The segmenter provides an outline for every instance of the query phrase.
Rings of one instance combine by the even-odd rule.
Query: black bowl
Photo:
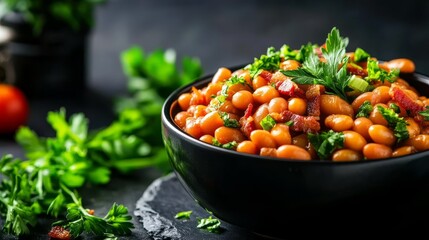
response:
[[[424,221],[413,221],[420,216],[428,216],[429,210],[428,190],[429,184],[429,151],[422,152],[402,157],[380,160],[352,162],[342,162],[282,160],[241,153],[213,146],[193,138],[177,127],[173,120],[174,115],[180,110],[176,100],[180,94],[190,91],[191,86],[201,87],[207,85],[213,75],[203,78],[172,93],[164,104],[162,112],[162,134],[173,168],[184,187],[201,206],[209,210],[220,219],[264,235],[279,237],[285,237],[298,234],[302,236],[317,234],[321,231],[335,233],[339,227],[343,230],[348,229],[364,234],[376,230],[379,234],[385,230],[396,235],[399,230],[409,231],[409,227],[423,229]],[[429,78],[419,73],[402,76],[424,94],[429,95]],[[356,226],[366,226],[356,231]]]

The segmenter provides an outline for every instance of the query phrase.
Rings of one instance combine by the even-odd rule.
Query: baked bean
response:
[[[190,104],[190,102],[192,95],[189,93],[184,93],[180,95],[178,99],[178,103],[180,107],[183,111],[185,111],[189,108]]]
[[[372,140],[376,143],[378,143],[390,146],[394,144],[396,142],[396,138],[394,135],[393,131],[385,126],[377,124],[376,124],[369,127],[368,132]]]
[[[273,157],[277,157],[277,150],[276,148],[272,148],[264,147],[260,149],[260,151],[259,155],[262,156]]]
[[[403,73],[412,73],[415,71],[415,67],[414,62],[409,59],[404,58],[400,58],[398,59],[394,59],[387,62],[388,67],[391,69],[398,69]]]
[[[295,60],[286,60],[280,63],[280,69],[285,70],[294,70],[298,69],[301,65],[300,62],[299,62]]]
[[[266,86],[268,83],[266,79],[260,76],[256,76],[252,81],[252,85],[253,89],[257,89],[263,86]]]
[[[214,111],[207,114],[202,118],[200,123],[201,127],[201,131],[202,130],[204,134],[208,134],[213,135],[215,131],[215,130],[224,125],[224,122],[219,112],[218,111]]]
[[[231,100],[234,94],[240,91],[244,90],[251,91],[250,87],[248,85],[240,83],[238,83],[228,86],[226,93],[227,93],[227,99],[230,100]]]
[[[251,86],[252,84],[252,79],[248,70],[242,69],[241,69],[234,71],[232,74],[232,76],[237,76],[245,79],[247,85]]]
[[[193,117],[188,117],[186,120],[186,124],[184,130],[187,133],[193,137],[199,139],[203,134],[200,124],[200,119]]]
[[[412,147],[413,145],[418,151],[422,151],[427,150],[429,149],[429,135],[425,134],[420,134],[413,138],[411,138]]]
[[[275,141],[278,146],[282,145],[291,144],[292,140],[292,138],[289,131],[289,126],[285,125],[287,124],[277,123],[271,130],[270,132]]]
[[[293,145],[281,145],[277,150],[277,157],[280,158],[292,159],[299,160],[311,160],[311,156],[309,152],[306,150],[300,147]]]
[[[222,127],[217,128],[215,131],[214,136],[219,143],[224,144],[235,141],[235,142],[239,143],[245,140],[245,137],[242,132],[238,129],[222,126]]]
[[[277,97],[272,99],[271,99],[268,105],[268,109],[270,113],[277,112],[275,113],[280,113],[288,109],[288,101],[281,97]]]
[[[198,139],[201,141],[205,142],[209,144],[213,144],[213,139],[215,138],[211,135],[209,135],[207,134],[202,136]]]
[[[353,111],[357,113],[361,105],[366,101],[367,101],[371,102],[373,94],[373,92],[366,92],[359,95],[359,96],[355,98],[351,105],[352,105]]]
[[[380,86],[376,88],[372,91],[372,93],[371,104],[374,105],[378,103],[387,103],[391,98],[389,94],[390,87],[384,86]]]
[[[191,96],[189,103],[191,105],[202,105],[206,104],[205,96],[202,93],[202,92],[194,87],[192,87],[192,91]]]
[[[363,147],[367,144],[367,142],[363,136],[358,133],[354,131],[345,131],[343,132],[345,139],[344,144],[344,148],[345,148],[357,151],[358,152],[362,151]]]
[[[352,128],[353,126],[353,120],[350,116],[346,115],[338,114],[333,114],[326,117],[325,121],[325,125],[335,131],[338,132],[344,131]]]
[[[226,100],[220,105],[219,110],[220,111],[229,113],[238,114],[239,114],[239,110],[236,108],[234,106],[232,102],[228,100]]]
[[[232,103],[234,107],[241,110],[245,110],[248,106],[249,104],[253,103],[253,95],[250,91],[244,90],[242,90],[235,93],[232,98]]]
[[[218,82],[219,83],[210,83],[206,89],[206,90],[204,94],[206,103],[209,103],[213,98],[217,96],[218,92],[221,91],[222,87],[222,83]]]
[[[270,100],[279,96],[279,92],[273,87],[268,85],[267,86],[263,86],[257,89],[253,92],[253,99],[257,102],[261,104],[265,103],[269,103]]]
[[[362,136],[368,141],[372,139],[370,137],[368,131],[368,130],[371,125],[373,125],[372,121],[367,118],[363,117],[360,117],[354,120],[353,131],[357,132],[358,133]]]
[[[353,117],[354,115],[354,111],[351,105],[344,100],[339,97],[340,96],[322,94],[320,97],[321,101],[320,105],[321,113],[326,114],[324,115],[339,114],[347,115]]]
[[[300,147],[306,149],[308,146],[309,142],[307,136],[307,134],[299,134],[301,135],[294,136],[292,139],[292,144]]]
[[[257,129],[262,129],[262,125],[261,127],[260,123],[269,113],[268,105],[266,104],[260,105],[253,115],[253,118],[255,122],[255,125]]]
[[[194,108],[193,116],[196,117],[202,117],[206,115],[207,113],[207,107],[204,105],[196,105],[195,110]]]
[[[231,75],[232,75],[230,70],[226,68],[222,67],[223,68],[219,68],[215,74],[212,79],[212,83],[223,82],[231,77]]]
[[[394,150],[392,154],[393,157],[397,157],[411,154],[416,152],[418,151],[414,148],[416,147],[410,146],[404,146],[400,147]]]
[[[289,111],[293,112],[294,113],[299,115],[303,115],[306,113],[307,107],[307,103],[304,99],[300,98],[290,98],[288,102],[288,107]]]
[[[178,113],[177,113],[174,118],[175,123],[182,129],[186,126],[186,120],[187,118],[192,116],[191,114],[186,111],[182,111]]]
[[[270,132],[263,130],[259,130],[259,129],[251,132],[250,137],[251,140],[259,149],[265,147],[274,148],[276,147],[276,143],[273,137],[270,133]]]
[[[276,82],[284,81],[288,79],[289,78],[282,73],[280,72],[275,72],[272,76],[270,80],[270,83],[273,84],[278,83]]]
[[[406,128],[407,128],[409,134],[409,138],[411,138],[415,137],[420,134],[421,130],[421,129],[419,125],[413,118],[407,117],[405,120],[407,124]]]
[[[332,161],[337,162],[338,162],[357,161],[363,159],[363,157],[361,153],[350,149],[342,149],[335,151],[332,156]]]
[[[379,103],[380,104],[376,104],[373,108],[373,110],[370,114],[369,119],[375,124],[379,124],[385,126],[386,126],[389,124],[380,112],[378,108],[378,106],[383,106],[381,107],[387,108],[387,106],[388,105]]]
[[[365,158],[370,160],[373,159],[379,159],[388,158],[392,156],[392,149],[389,147],[385,145],[376,143],[369,143],[365,145],[363,149],[363,154]]]
[[[237,149],[235,149],[239,152],[251,154],[257,154],[257,148],[255,144],[251,141],[250,140],[246,140],[241,142],[237,145]]]

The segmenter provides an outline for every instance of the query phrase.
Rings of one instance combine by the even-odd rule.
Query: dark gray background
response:
[[[281,1],[267,0],[261,1],[255,0],[243,1],[225,0],[209,1],[187,0],[183,1],[169,0],[112,0],[96,9],[96,26],[92,33],[90,41],[90,86],[108,95],[126,91],[119,58],[120,52],[133,45],[141,46],[148,52],[158,48],[174,48],[180,56],[186,55],[199,57],[206,73],[211,73],[221,66],[233,66],[248,62],[266,51],[269,46],[280,47],[284,42],[297,49],[303,44],[309,42],[322,44],[333,26],[339,27],[342,35],[350,38],[348,50],[353,51],[358,45],[380,59],[388,59],[406,57],[414,60],[419,72],[429,74],[429,1],[375,1],[371,0],[347,1],[319,1],[297,0]]]

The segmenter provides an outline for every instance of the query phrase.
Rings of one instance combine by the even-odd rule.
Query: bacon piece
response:
[[[325,93],[325,89],[323,85],[310,85],[307,91],[306,90],[307,106],[307,112],[309,116],[313,116],[317,119],[319,119],[320,115],[321,94]]]
[[[389,92],[389,93],[392,98],[392,100],[396,101],[398,104],[409,112],[411,116],[417,116],[419,112],[424,110],[424,107],[416,101],[409,96],[403,89],[397,86],[393,85],[392,86]]]
[[[48,234],[49,236],[50,237],[54,239],[65,240],[69,240],[71,239],[71,235],[69,231],[64,228],[60,226],[54,226],[50,231]]]
[[[258,75],[260,76],[266,80],[268,82],[270,82],[272,77],[272,73],[268,71],[264,70]]]
[[[294,113],[288,110],[286,110],[281,113],[281,121],[284,122],[292,121],[294,123],[290,127],[293,131],[300,132],[304,132],[308,133],[309,132],[316,132],[320,130],[320,124],[315,117],[311,116],[302,116]]]
[[[244,118],[243,116],[240,120],[241,127],[240,129],[244,134],[246,137],[250,138],[250,135],[252,131],[256,130],[256,126],[253,117]]]
[[[276,87],[279,93],[284,96],[287,97],[294,97],[305,98],[305,92],[301,89],[299,88],[297,84],[290,80],[286,80],[284,81],[280,81],[276,83]]]
[[[246,119],[251,116],[253,115],[253,105],[251,102],[246,109],[244,114],[244,118]]]

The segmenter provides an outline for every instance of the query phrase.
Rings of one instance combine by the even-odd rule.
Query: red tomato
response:
[[[5,133],[13,133],[21,126],[26,124],[28,116],[29,109],[28,102],[22,91],[15,87],[11,85],[4,84],[0,84],[0,134]]]

